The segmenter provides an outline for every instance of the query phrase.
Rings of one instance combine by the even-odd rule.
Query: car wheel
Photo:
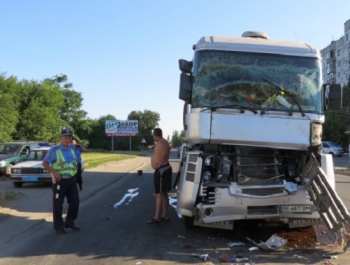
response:
[[[330,155],[334,156],[334,153],[330,152],[329,154],[332,154]]]
[[[194,219],[193,215],[192,217],[185,216],[183,215],[182,217],[184,221],[185,228],[190,229],[194,227]]]
[[[18,188],[22,187],[23,183],[24,182],[13,182],[14,187]]]
[[[13,164],[9,164],[6,168],[5,176],[6,174],[6,176],[10,176],[11,172],[11,167],[12,169]]]

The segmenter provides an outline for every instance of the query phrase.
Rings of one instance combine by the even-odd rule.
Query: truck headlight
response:
[[[212,157],[211,155],[206,157],[204,162],[205,166],[210,166],[211,165]]]
[[[209,171],[205,171],[203,175],[203,179],[206,181],[209,181],[211,178],[211,173]]]
[[[21,169],[19,168],[11,168],[11,173],[14,174],[20,174],[21,173]]]
[[[313,123],[311,126],[311,146],[317,146],[321,145],[322,141],[322,124],[318,123]]]

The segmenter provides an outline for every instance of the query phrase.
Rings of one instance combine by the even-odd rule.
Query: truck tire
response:
[[[22,187],[23,183],[24,182],[13,182],[14,187],[18,188]]]
[[[184,224],[186,229],[190,229],[194,228],[194,217],[192,216],[193,217],[186,216],[182,216],[183,220],[184,220]]]

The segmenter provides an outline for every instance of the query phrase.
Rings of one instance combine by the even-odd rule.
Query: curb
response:
[[[335,168],[334,173],[336,174],[345,176],[349,176],[350,178],[350,172],[347,172],[341,171],[346,169],[340,169],[336,170]]]

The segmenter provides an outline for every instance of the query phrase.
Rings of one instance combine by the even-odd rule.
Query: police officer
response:
[[[73,136],[71,143],[71,145],[75,148],[75,152],[77,161],[77,173],[76,175],[77,181],[80,191],[82,191],[82,182],[83,184],[82,175],[82,166],[81,161],[82,163],[81,153],[84,152],[88,152],[88,149],[84,146],[83,145],[78,143],[76,139]]]
[[[43,167],[50,172],[53,179],[53,183],[52,187],[53,193],[53,214],[54,228],[59,235],[68,234],[64,228],[70,228],[78,232],[80,228],[76,226],[74,222],[78,216],[79,204],[79,192],[78,192],[76,175],[77,171],[77,160],[74,148],[71,146],[72,132],[68,129],[64,128],[61,132],[60,143],[52,147],[51,148],[43,161]],[[63,222],[62,213],[64,200],[65,196],[69,205],[65,222]]]

